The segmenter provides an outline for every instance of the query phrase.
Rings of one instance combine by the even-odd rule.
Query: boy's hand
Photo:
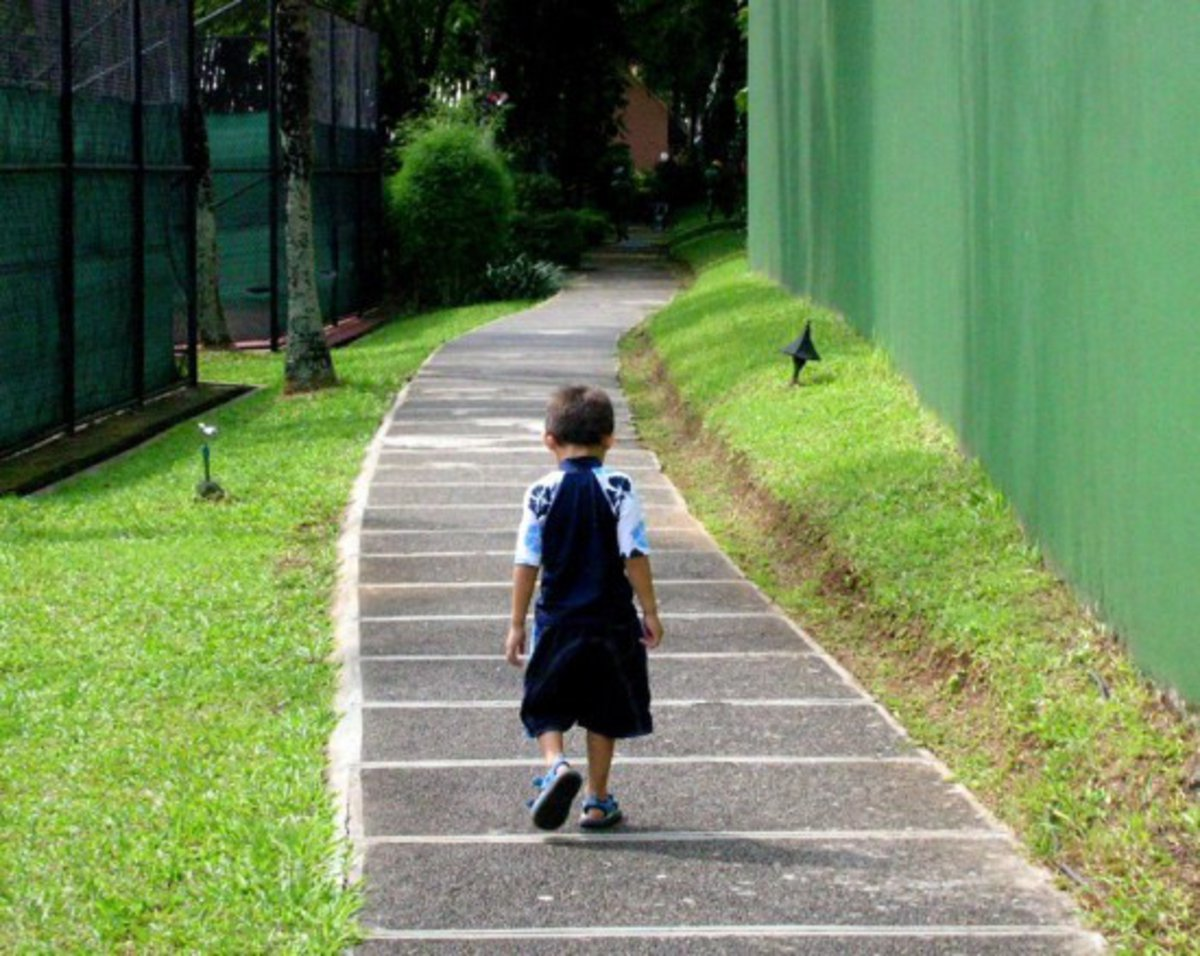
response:
[[[641,642],[649,649],[653,649],[659,646],[663,637],[663,626],[656,612],[643,614],[643,629],[644,635]]]
[[[515,564],[513,570],[512,608],[509,629],[505,642],[505,657],[508,663],[516,667],[521,666],[521,658],[526,652],[526,631],[525,620],[535,587],[539,568],[531,565]]]
[[[517,667],[521,666],[522,660],[526,647],[526,627],[524,623],[517,625],[511,623],[505,642],[505,659],[509,664]]]

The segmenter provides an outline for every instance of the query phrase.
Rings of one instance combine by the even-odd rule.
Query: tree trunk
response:
[[[452,0],[441,0],[435,14],[434,25],[423,62],[419,61],[419,74],[426,88],[431,85],[442,57],[442,50],[445,44],[447,23]]]
[[[311,185],[314,151],[313,79],[310,6],[307,0],[279,0],[277,19],[279,61],[279,124],[281,139],[281,164],[285,182],[286,210],[285,241],[288,297],[285,390],[291,392],[315,390],[337,383],[329,348],[325,338],[316,280],[314,226]]]
[[[197,309],[200,341],[208,348],[229,348],[232,343],[220,295],[215,198],[207,127],[202,108],[197,107],[193,122],[195,159],[198,180],[196,222],[197,286]]]

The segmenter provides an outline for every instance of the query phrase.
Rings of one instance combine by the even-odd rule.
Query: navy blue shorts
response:
[[[599,626],[551,625],[538,632],[525,673],[521,719],[528,733],[535,737],[549,731],[566,732],[577,723],[588,730],[609,738],[630,738],[652,733],[646,647],[641,643],[642,629],[636,617],[632,622]]]

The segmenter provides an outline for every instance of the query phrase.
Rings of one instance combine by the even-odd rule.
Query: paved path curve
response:
[[[806,954],[1089,953],[1101,950],[1045,873],[1024,863],[1009,836],[831,659],[746,581],[695,521],[651,454],[639,447],[616,377],[616,339],[676,291],[672,279],[651,261],[610,260],[554,300],[450,343],[430,361],[400,398],[372,451],[344,543],[348,592],[340,613],[348,714],[335,743],[335,760],[366,882],[366,953],[656,953],[797,952]],[[617,400],[619,445],[609,462],[634,474],[646,499],[666,641],[651,663],[657,733],[624,747],[612,780],[629,820],[617,833],[584,835],[571,824],[552,837],[531,830],[523,803],[538,762],[516,719],[521,676],[501,660],[514,536],[523,488],[553,464],[540,442],[541,409],[552,386],[577,381],[599,383]]]

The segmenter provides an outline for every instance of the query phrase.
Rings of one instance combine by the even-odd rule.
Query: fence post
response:
[[[269,156],[268,188],[269,198],[269,239],[270,251],[269,274],[270,291],[269,306],[269,339],[271,352],[278,351],[280,334],[279,257],[280,253],[279,166],[278,67],[277,0],[268,0],[269,12],[268,45],[268,116]]]
[[[146,227],[145,221],[146,171],[144,116],[144,85],[142,0],[130,0],[134,102],[132,112],[132,141],[134,168],[134,184],[132,210],[132,241],[133,249],[130,328],[133,357],[132,372],[135,402],[140,408],[145,398],[146,301],[145,277]]]
[[[331,288],[330,293],[330,312],[332,324],[337,327],[339,317],[338,290],[340,275],[339,219],[342,179],[338,150],[338,126],[339,120],[337,75],[337,18],[330,12],[328,16],[328,34],[327,55],[329,67],[330,115],[329,153],[326,196],[333,194],[328,206],[330,237]]]
[[[61,227],[60,262],[61,275],[59,328],[61,360],[63,420],[67,434],[73,434],[77,419],[76,402],[75,267],[75,160],[73,111],[74,93],[72,0],[61,0],[60,13],[61,40],[60,59],[60,142],[62,165],[62,192],[60,205]]]
[[[372,226],[374,235],[372,243],[372,289],[373,297],[378,303],[383,297],[385,279],[382,246],[384,235],[384,221],[385,213],[383,148],[386,142],[382,109],[383,97],[383,72],[380,42],[377,35],[375,44],[374,71],[374,119],[370,149],[373,173],[372,180],[372,204],[374,211]]]
[[[186,105],[188,146],[185,150],[185,162],[189,169],[186,175],[186,230],[187,280],[186,284],[187,306],[187,381],[192,388],[198,386],[198,251],[197,232],[198,166],[195,154],[195,144],[198,133],[197,124],[201,122],[198,84],[199,84],[195,18],[195,0],[187,0],[187,26],[186,59],[187,68]]]
[[[364,27],[360,24],[356,24],[353,31],[354,43],[353,49],[355,108],[353,123],[354,131],[353,141],[354,149],[354,180],[356,206],[355,229],[355,249],[356,261],[354,273],[355,278],[354,301],[356,310],[361,314],[365,309],[366,304],[364,292],[365,248],[365,218],[363,178],[364,172],[362,141],[362,66],[361,37]]]

